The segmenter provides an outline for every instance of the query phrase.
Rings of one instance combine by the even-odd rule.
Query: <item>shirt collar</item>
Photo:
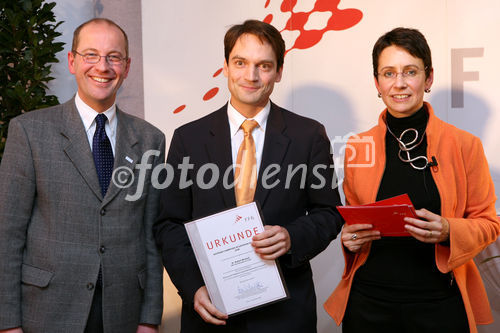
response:
[[[232,138],[237,133],[240,128],[242,124],[247,118],[246,118],[233,107],[229,100],[228,104],[227,111],[230,127],[230,134]],[[270,99],[265,107],[254,117],[248,119],[252,119],[256,121],[259,125],[258,130],[265,131],[267,121],[270,111],[270,104],[271,106]]]
[[[80,97],[77,91],[75,98],[75,104],[85,127],[86,133],[95,122],[95,118],[99,113],[86,104]],[[116,103],[114,103],[110,108],[103,112],[106,116],[108,118],[108,122],[112,133],[113,134],[116,128],[117,121],[116,116]]]

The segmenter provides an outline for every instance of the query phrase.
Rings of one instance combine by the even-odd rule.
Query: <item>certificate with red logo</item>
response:
[[[374,230],[379,230],[382,236],[411,236],[405,229],[403,225],[408,224],[404,221],[404,217],[416,217],[415,210],[411,201],[407,194],[402,195],[365,205],[351,206],[337,206],[338,210],[348,225],[355,224],[372,224]]]
[[[252,237],[264,231],[263,222],[257,205],[253,202],[184,224],[186,229],[206,286],[212,302],[220,311],[231,316],[258,307],[279,301],[288,298],[288,293],[280,270],[276,260],[263,260],[257,255],[251,245]]]

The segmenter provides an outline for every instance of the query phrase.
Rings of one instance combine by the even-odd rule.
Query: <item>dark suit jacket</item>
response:
[[[255,200],[260,203],[266,224],[284,226],[291,236],[291,253],[283,256],[279,259],[291,298],[287,300],[239,315],[229,320],[226,328],[205,324],[193,308],[194,294],[204,283],[186,233],[183,224],[188,221],[215,213],[235,206],[234,188],[224,188],[222,179],[225,171],[230,168],[229,185],[233,182],[230,132],[226,106],[207,116],[178,128],[174,133],[167,160],[176,170],[172,185],[162,191],[160,217],[155,226],[155,237],[162,250],[163,262],[183,301],[182,316],[182,332],[237,332],[237,324],[247,328],[249,332],[316,332],[316,302],[311,269],[309,260],[326,248],[341,230],[342,221],[335,207],[341,204],[337,189],[329,141],[323,126],[315,121],[295,114],[272,104],[267,124],[262,159],[255,196]],[[196,182],[197,171],[203,164],[211,162],[220,168],[220,177],[215,187],[208,189],[201,189]],[[181,176],[177,166],[182,163],[184,157],[189,157],[189,162],[195,166],[188,172],[187,178],[195,183],[191,186],[180,190],[178,185]],[[271,164],[281,165],[281,172],[267,180],[267,184],[273,184],[277,179],[280,183],[272,189],[266,189],[262,183],[263,171]],[[288,167],[295,168],[304,164],[307,168],[303,187],[301,184],[301,172],[297,172],[285,189]],[[204,182],[208,183],[212,175],[206,171]],[[313,185],[320,185],[321,179],[326,182],[316,190]],[[325,166],[314,171],[316,164]]]
[[[0,329],[22,326],[24,333],[83,332],[90,308],[99,269],[102,264],[103,284],[103,309],[104,331],[108,333],[136,332],[138,322],[160,324],[162,311],[162,273],[161,260],[153,239],[152,226],[157,214],[159,191],[150,186],[151,169],[146,172],[146,184],[142,195],[137,201],[126,201],[126,194],[135,195],[139,176],[135,166],[140,163],[143,153],[151,149],[158,150],[158,157],[148,159],[154,166],[164,161],[164,135],[152,125],[117,109],[117,130],[114,167],[124,166],[134,170],[135,180],[130,188],[119,189],[112,181],[106,195],[102,197],[89,142],[73,99],[61,105],[27,113],[10,121],[8,141],[0,167]]]

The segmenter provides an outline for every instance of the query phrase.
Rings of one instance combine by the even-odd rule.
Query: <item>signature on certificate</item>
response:
[[[262,282],[258,281],[256,282],[238,286],[238,296],[235,298],[240,299],[249,297],[257,295],[263,293],[267,290],[267,288]]]

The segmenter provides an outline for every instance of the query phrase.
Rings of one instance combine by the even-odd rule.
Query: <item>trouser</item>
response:
[[[90,311],[86,326],[84,333],[103,333],[103,327],[102,304],[102,287],[100,284],[96,284],[95,290]]]
[[[348,303],[342,325],[342,329],[343,333],[392,333],[441,333],[445,332],[462,333],[469,333],[469,328],[464,305],[460,293],[438,300],[419,301],[410,303],[390,302],[384,301],[367,296],[355,290],[351,290]]]

